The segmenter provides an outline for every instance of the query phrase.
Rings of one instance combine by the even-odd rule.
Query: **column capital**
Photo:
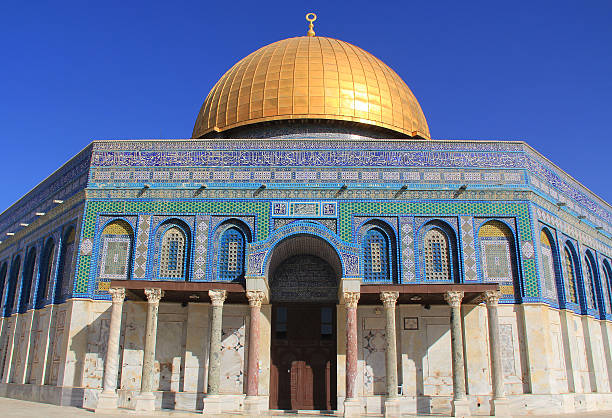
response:
[[[462,291],[448,291],[444,293],[444,298],[447,303],[452,307],[459,307],[464,296],[464,292]]]
[[[397,291],[384,291],[380,293],[380,298],[383,303],[384,307],[391,307],[391,308],[395,307],[397,300],[399,297],[399,292]]]
[[[164,293],[162,289],[160,288],[146,288],[145,287],[144,292],[147,298],[148,303],[159,303],[160,299],[162,298]]]
[[[212,289],[208,291],[209,296],[211,300],[212,306],[223,306],[223,304],[226,299],[227,295],[227,291],[225,290],[216,289]]]
[[[345,303],[345,305],[349,308],[357,308],[357,305],[360,298],[360,292],[344,292],[343,295]]]
[[[500,291],[498,290],[486,290],[483,294],[485,299],[486,305],[489,306],[493,306],[498,304],[499,300],[502,296]]]
[[[121,303],[124,301],[126,292],[124,288],[109,288],[108,292],[111,296],[112,299],[112,303]]]
[[[263,301],[265,297],[265,293],[263,291],[259,290],[247,290],[246,292],[246,296],[248,300],[251,307],[261,307]]]

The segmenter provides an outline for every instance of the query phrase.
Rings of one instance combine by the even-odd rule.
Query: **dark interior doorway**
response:
[[[336,348],[335,305],[314,305],[273,305],[273,316],[271,358],[272,362],[270,404],[270,409],[295,410],[336,410]]]
[[[315,237],[308,236],[294,238],[278,247],[278,254],[283,254],[274,263],[274,268],[270,277],[270,291],[272,308],[271,362],[270,385],[270,408],[284,410],[337,410],[336,382],[337,378],[336,359],[336,313],[339,260],[332,258],[329,244]],[[311,254],[299,254],[305,247],[309,248]]]

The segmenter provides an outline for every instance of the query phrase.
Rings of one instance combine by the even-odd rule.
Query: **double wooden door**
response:
[[[286,410],[336,410],[336,349],[335,306],[293,304],[295,305],[273,306],[273,315],[271,357],[270,408]]]

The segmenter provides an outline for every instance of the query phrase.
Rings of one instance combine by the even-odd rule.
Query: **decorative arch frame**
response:
[[[150,251],[153,251],[153,257],[147,257],[148,261],[148,272],[155,280],[176,281],[189,281],[191,274],[191,261],[193,258],[193,245],[192,241],[193,233],[192,229],[189,224],[182,219],[174,217],[168,217],[157,225],[151,235],[150,239],[153,240],[153,245],[149,245]],[[160,276],[160,270],[161,264],[160,259],[162,248],[162,241],[166,232],[173,227],[177,227],[184,234],[185,240],[185,244],[183,264],[183,274],[181,278],[166,278]]]
[[[249,225],[241,219],[233,217],[229,217],[216,225],[212,233],[212,240],[209,240],[209,265],[212,266],[211,271],[211,281],[227,281],[242,280],[247,272],[247,245],[252,242],[253,232]],[[242,249],[242,258],[241,262],[242,272],[232,279],[221,279],[221,270],[222,269],[220,257],[221,252],[224,251],[222,240],[226,233],[232,229],[236,229],[241,234],[243,242]]]
[[[602,258],[601,263],[601,270],[604,272],[601,276],[603,302],[604,304],[604,312],[607,319],[612,315],[612,267],[608,258]],[[611,310],[608,312],[608,308]]]
[[[17,308],[17,313],[25,313],[30,306],[31,291],[35,281],[37,272],[36,270],[37,248],[33,246],[26,250],[25,256],[24,267],[23,267],[21,291],[19,297]]]
[[[562,265],[564,281],[564,296],[566,299],[566,304],[574,310],[581,312],[586,305],[584,301],[584,296],[581,285],[582,279],[581,265],[575,243],[570,239],[566,237],[563,244],[564,257]],[[566,281],[570,278],[566,270],[567,266],[565,251],[570,257],[573,280],[569,285],[572,286],[575,295],[576,301],[575,303],[568,300],[565,286],[569,283]]]
[[[56,273],[52,296],[52,300],[54,304],[58,304],[64,302],[69,292],[64,293],[63,290],[65,283],[68,279],[67,275],[69,275],[73,260],[71,257],[69,265],[66,257],[74,256],[74,250],[77,242],[76,229],[76,224],[70,223],[63,228],[59,244],[59,253]],[[74,232],[74,239],[70,242],[67,241],[71,232]],[[74,248],[67,248],[72,244]]]
[[[18,292],[19,277],[21,273],[22,262],[21,259],[21,254],[17,252],[12,258],[9,271],[9,279],[7,284],[6,295],[4,299],[4,307],[2,311],[3,316],[8,317],[13,313],[14,309],[16,293]]]
[[[565,302],[564,293],[564,289],[561,271],[561,256],[556,236],[553,232],[550,227],[545,225],[540,228],[540,233],[545,235],[550,245],[550,257],[552,265],[552,269],[550,271],[555,288],[555,294],[556,300],[551,298],[547,298],[544,291],[544,284],[543,282],[544,278],[541,274],[541,283],[542,295],[545,299],[549,299],[561,306]],[[545,260],[543,254],[544,245],[540,237],[538,241],[540,254],[539,261],[540,271],[542,274],[542,269],[547,268],[544,264]]]
[[[44,239],[40,254],[38,266],[38,279],[35,299],[33,303],[35,308],[42,308],[45,304],[48,298],[47,292],[48,293],[50,286],[54,280],[54,274],[56,265],[55,261],[57,253],[57,248],[54,236],[52,235]]]
[[[424,255],[425,245],[424,241],[428,232],[435,229],[441,232],[445,237],[448,245],[449,257],[450,280],[442,282],[461,283],[461,266],[459,254],[459,248],[458,235],[453,226],[444,220],[440,219],[431,219],[421,225],[417,231],[417,248],[416,252],[417,262],[417,275],[420,275],[422,281],[431,282],[441,282],[438,280],[431,280],[427,279],[426,267],[426,263]]]
[[[362,277],[364,282],[368,282],[399,283],[398,254],[397,233],[393,227],[385,220],[375,218],[371,218],[362,222],[358,230],[358,244],[361,248],[361,255]],[[373,230],[376,231],[382,235],[385,241],[385,246],[384,251],[386,258],[386,276],[379,280],[373,277],[368,277],[368,275],[374,276],[373,272],[368,271],[368,266],[370,265],[366,241]]]
[[[597,313],[602,316],[606,316],[601,303],[603,301],[599,278],[599,272],[595,256],[592,250],[587,248],[584,252],[584,256],[585,262],[583,266],[587,274],[583,274],[583,284],[586,297],[588,288],[592,294],[594,306],[592,309],[587,305],[588,313],[594,315]]]
[[[6,294],[5,288],[8,288],[7,279],[9,274],[8,263],[6,260],[1,263],[0,268],[0,308],[2,308]],[[0,310],[0,317],[4,313]]]
[[[123,217],[117,217],[106,220],[100,227],[98,241],[98,251],[96,257],[96,271],[98,279],[107,280],[130,280],[132,271],[135,239],[135,232],[134,225],[127,219]],[[108,250],[107,246],[111,243],[122,243],[120,242],[128,243],[127,254],[125,260],[125,275],[113,274],[105,274],[103,271],[106,265],[105,258]],[[127,228],[127,234],[105,234],[104,231],[110,226],[116,223],[122,223]]]
[[[502,294],[507,298],[511,298],[520,303],[525,295],[524,290],[524,285],[521,272],[521,264],[519,254],[519,242],[516,227],[505,218],[492,218],[482,219],[475,231],[475,240],[477,244],[475,247],[476,251],[479,281],[484,282],[485,274],[482,264],[483,259],[481,233],[482,228],[491,223],[497,222],[503,225],[509,232],[509,239],[510,237],[509,248],[510,252],[509,257],[512,279],[511,281],[499,282],[502,287]],[[511,286],[513,287],[513,295],[504,292],[504,286]]]
[[[263,277],[267,277],[271,256],[275,247],[282,241],[293,236],[300,235],[312,235],[320,238],[327,242],[334,250],[338,256],[342,267],[342,278],[361,278],[363,274],[363,270],[360,260],[360,246],[353,243],[346,243],[336,234],[319,223],[301,222],[295,222],[276,230],[265,240],[256,243],[252,243],[247,246],[247,276]]]

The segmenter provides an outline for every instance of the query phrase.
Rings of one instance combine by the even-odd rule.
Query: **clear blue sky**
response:
[[[198,110],[212,85],[234,63],[255,49],[280,39],[306,34],[305,14],[311,10],[319,15],[315,28],[318,35],[340,38],[373,53],[394,69],[412,89],[424,110],[434,139],[520,139],[528,143],[603,198],[612,203],[611,173],[612,141],[612,1],[383,1],[306,1],[261,2],[213,1],[4,1],[0,7],[0,140],[2,145],[0,171],[0,211],[11,204],[94,139],[157,138],[189,138]]]

